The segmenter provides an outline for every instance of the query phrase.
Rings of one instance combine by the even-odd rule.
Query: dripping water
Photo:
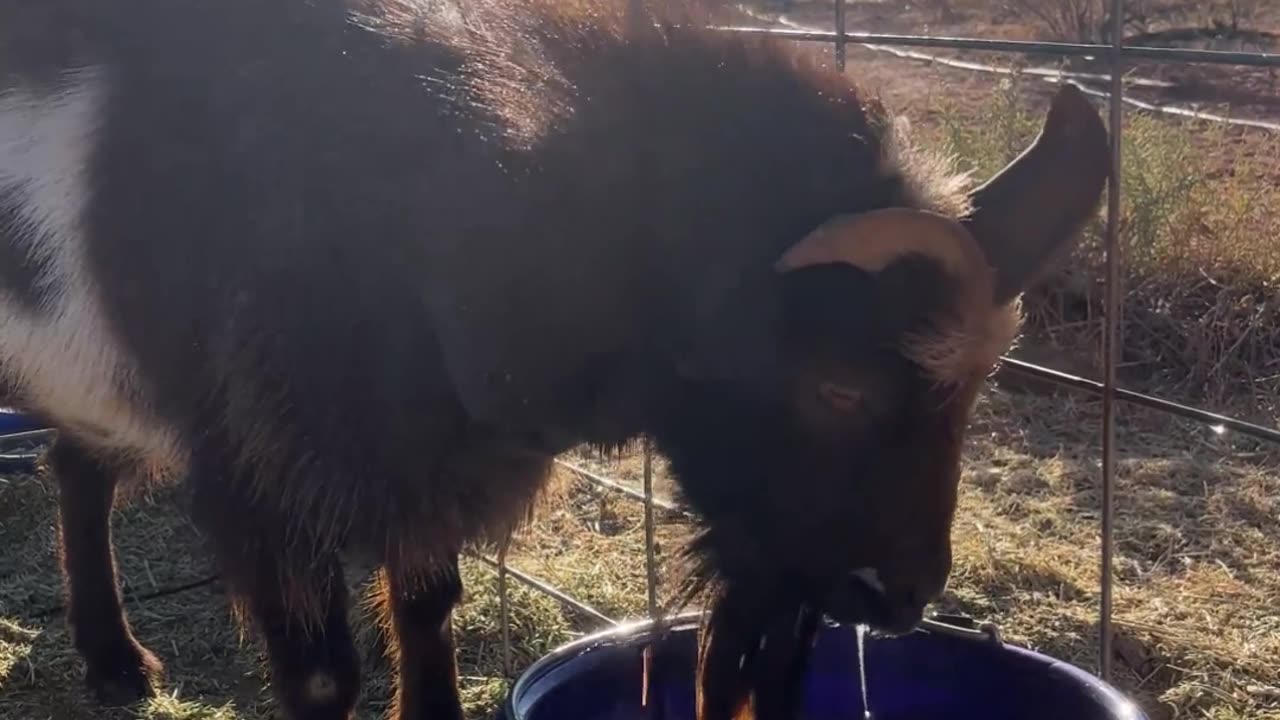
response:
[[[871,715],[868,700],[868,690],[865,665],[865,639],[868,628],[865,624],[859,624],[855,626],[856,633],[859,673],[864,720],[871,720]]]

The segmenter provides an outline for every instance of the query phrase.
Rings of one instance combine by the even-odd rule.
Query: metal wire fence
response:
[[[1116,461],[1116,407],[1123,401],[1280,445],[1280,431],[1157,397],[1117,387],[1119,312],[1123,290],[1120,277],[1119,221],[1123,187],[1114,179],[1108,186],[1105,238],[1105,330],[1103,334],[1103,377],[1098,381],[1005,357],[1003,367],[1067,389],[1102,397],[1102,444],[1101,579],[1099,611],[1100,640],[1099,675],[1109,681],[1112,671],[1112,628],[1114,504]],[[834,0],[834,30],[745,27],[721,27],[726,32],[770,35],[801,42],[829,43],[834,47],[837,69],[845,70],[848,43],[893,47],[914,47],[988,51],[1006,54],[1106,58],[1109,67],[1107,99],[1112,146],[1112,178],[1119,178],[1123,145],[1124,71],[1127,62],[1138,59],[1158,63],[1199,63],[1280,68],[1280,54],[1126,46],[1123,37],[1124,0],[1110,0],[1111,44],[1015,41],[960,37],[938,37],[852,32],[845,30],[846,0]],[[654,497],[653,448],[646,442],[643,447],[643,483],[641,492],[561,458],[556,463],[592,485],[643,504],[648,615],[655,624],[663,621],[658,595],[658,571],[655,544],[655,510],[681,514],[681,509]],[[505,546],[496,557],[476,553],[476,557],[496,570],[501,620],[504,665],[508,676],[512,674],[509,585],[512,580],[544,594],[601,624],[616,625],[618,620],[538,578],[507,566]],[[37,439],[47,431],[34,431],[3,436],[4,444]],[[210,583],[214,577],[165,589],[151,596],[181,592]],[[1063,73],[1060,82],[1071,82],[1069,73]],[[41,615],[58,611],[52,607]]]

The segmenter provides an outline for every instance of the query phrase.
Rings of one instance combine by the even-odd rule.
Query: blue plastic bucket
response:
[[[1028,650],[1006,644],[983,633],[926,628],[898,638],[867,637],[866,668],[870,710],[873,720],[1147,720],[1146,716],[1117,690],[1074,666]],[[644,648],[652,634],[649,622],[630,625],[579,640],[556,650],[532,665],[516,682],[503,709],[504,720],[650,720],[693,720],[694,700],[693,670],[696,656],[696,620],[685,615],[672,623],[657,653],[658,674],[651,684],[651,700],[664,706],[661,716],[651,716],[640,706]],[[864,720],[856,641],[852,628],[831,626],[821,630],[804,689],[803,720]]]
[[[8,408],[0,408],[0,437],[46,429],[47,425],[37,418],[14,409]]]

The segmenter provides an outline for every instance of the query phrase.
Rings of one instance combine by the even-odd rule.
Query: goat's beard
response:
[[[682,583],[682,605],[697,597],[703,599],[709,611],[700,630],[696,675],[696,720],[794,720],[800,707],[805,673],[823,613],[808,598],[774,579],[727,579],[716,575],[712,569],[713,562],[705,544],[708,539],[705,535],[694,542],[686,558],[692,560]]]
[[[701,632],[697,669],[696,720],[794,720],[802,697],[803,679],[821,615],[810,606],[796,603],[785,609],[777,608],[766,614],[744,613],[733,593],[728,593],[717,602]]]

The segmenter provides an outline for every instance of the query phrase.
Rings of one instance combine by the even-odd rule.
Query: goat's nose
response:
[[[916,628],[923,619],[926,607],[941,596],[946,582],[946,575],[921,577],[909,580],[903,579],[887,578],[875,569],[862,568],[850,572],[850,578],[875,598],[869,605],[871,620],[881,631],[891,634],[904,634]]]
[[[884,612],[881,619],[882,631],[891,634],[904,634],[916,629],[924,617],[925,610],[930,601],[929,596],[916,585],[907,585],[889,589],[882,595],[882,608]]]
[[[944,594],[948,581],[949,572],[941,571],[923,576],[908,584],[901,589],[903,601],[909,604],[923,606],[938,600]]]
[[[927,573],[915,578],[896,578],[883,574],[875,568],[866,567],[853,570],[849,574],[851,579],[877,594],[886,602],[901,605],[925,605],[938,599],[945,590],[949,573],[945,571]]]

